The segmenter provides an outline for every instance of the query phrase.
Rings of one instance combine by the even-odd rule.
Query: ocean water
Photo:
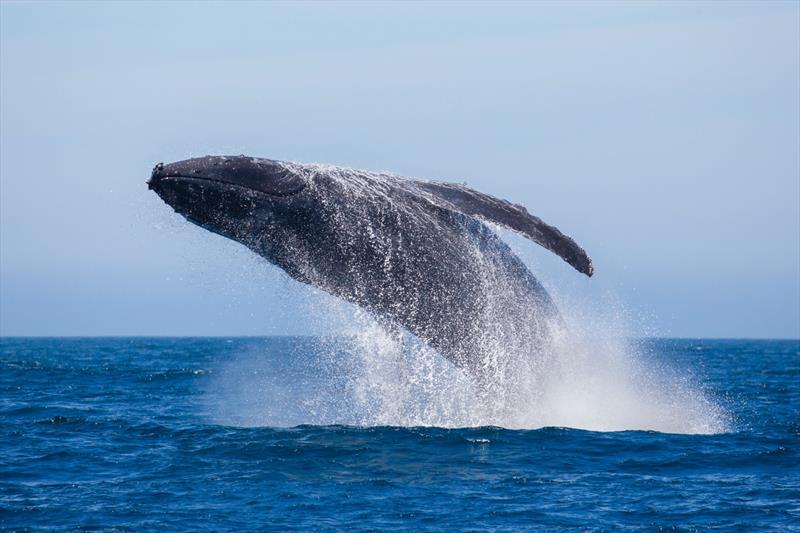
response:
[[[800,341],[686,340],[662,339],[578,347],[569,345],[530,375],[525,388],[502,399],[502,409],[476,397],[469,382],[432,353],[380,341],[379,333],[359,339],[285,338],[0,338],[0,529],[221,530],[502,530],[576,528],[597,529],[702,530],[706,528],[800,530]]]

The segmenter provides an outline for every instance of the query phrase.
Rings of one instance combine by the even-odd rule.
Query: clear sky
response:
[[[214,152],[339,164],[433,179],[466,181],[477,189],[518,202],[575,238],[595,259],[596,276],[587,280],[551,254],[515,240],[540,278],[573,300],[617,299],[636,320],[644,316],[650,332],[666,336],[800,337],[800,2],[675,2],[459,4],[99,3],[1,2],[0,11],[0,335],[272,334],[314,332],[317,317],[307,311],[310,294],[237,246],[179,220],[144,184],[153,165]]]

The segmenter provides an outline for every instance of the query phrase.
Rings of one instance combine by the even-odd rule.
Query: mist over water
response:
[[[595,310],[589,315],[558,301],[565,323],[543,351],[529,357],[514,357],[487,392],[447,360],[413,336],[379,323],[363,311],[323,295],[308,302],[312,319],[327,322],[332,336],[309,339],[308,343],[282,354],[243,353],[223,365],[213,378],[208,392],[211,418],[215,423],[244,427],[314,425],[475,427],[494,426],[517,429],[565,427],[599,431],[647,430],[670,433],[710,434],[731,431],[732,422],[728,413],[694,376],[691,368],[673,368],[650,352],[645,343],[625,338],[624,313],[612,308],[601,314]],[[498,353],[498,361],[508,354]]]

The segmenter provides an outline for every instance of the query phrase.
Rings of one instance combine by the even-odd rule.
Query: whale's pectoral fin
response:
[[[416,181],[417,186],[434,196],[434,201],[444,202],[450,208],[471,216],[475,216],[506,227],[518,232],[556,254],[580,272],[590,277],[593,273],[592,261],[585,251],[571,238],[565,235],[555,227],[546,224],[539,218],[528,213],[525,207],[478,192],[463,185],[422,181]]]

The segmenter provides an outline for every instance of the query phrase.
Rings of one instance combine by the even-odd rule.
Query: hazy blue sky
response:
[[[144,184],[154,163],[213,153],[242,153],[280,159],[325,162],[437,179],[465,181],[481,190],[518,202],[575,238],[595,258],[596,276],[587,280],[547,252],[514,240],[542,280],[580,306],[614,299],[651,333],[674,336],[800,337],[800,2],[419,4],[0,3],[0,13],[0,334],[265,334],[313,332],[317,318],[308,314],[309,293],[233,244],[179,220]]]

